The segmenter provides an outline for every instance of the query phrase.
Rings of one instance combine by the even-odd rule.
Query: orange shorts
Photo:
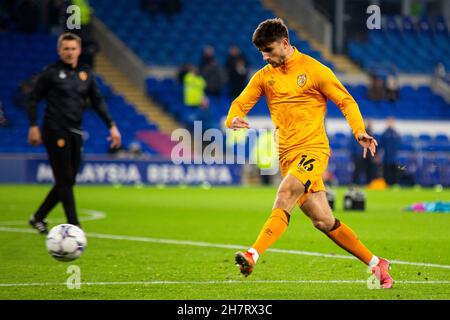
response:
[[[322,175],[325,171],[328,164],[329,156],[326,152],[316,149],[304,149],[297,152],[291,152],[280,160],[280,168],[281,174],[284,178],[287,174],[291,174],[300,180],[305,185],[305,192],[298,202],[300,207],[306,199],[306,194],[326,190],[322,177]]]

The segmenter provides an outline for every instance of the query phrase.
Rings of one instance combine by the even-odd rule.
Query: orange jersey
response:
[[[348,92],[330,69],[316,60],[294,48],[294,53],[282,66],[275,68],[269,64],[258,71],[251,79],[247,86],[231,105],[226,121],[226,127],[230,127],[234,117],[238,116],[243,118],[262,96],[266,97],[271,117],[276,129],[279,147],[279,158],[294,150],[317,148],[328,154],[330,153],[329,144],[324,125],[327,99],[331,99],[341,110],[349,124],[355,137],[360,133],[365,132],[365,126],[357,104],[353,98]]]

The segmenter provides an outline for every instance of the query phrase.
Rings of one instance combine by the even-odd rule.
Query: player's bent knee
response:
[[[277,194],[277,195],[274,207],[277,207],[282,208],[290,212],[291,208],[296,205],[295,204],[299,196],[296,193],[291,190],[287,189],[288,190],[280,190]]]
[[[303,194],[304,190],[304,188],[291,186],[287,186],[289,187],[284,187],[279,189],[277,193],[277,198],[283,199],[287,199],[297,201],[299,197]]]
[[[290,212],[290,206],[291,208],[290,202],[286,199],[281,198],[277,197],[275,201],[274,205],[272,209],[278,208],[282,208],[284,210],[288,212]]]
[[[334,224],[334,219],[316,219],[318,220],[313,220],[312,222],[314,226],[314,227],[323,232],[328,232],[333,228]]]
[[[294,193],[289,189],[281,189],[283,190],[279,190],[277,194],[277,199],[281,200],[283,201],[288,200],[293,197]]]

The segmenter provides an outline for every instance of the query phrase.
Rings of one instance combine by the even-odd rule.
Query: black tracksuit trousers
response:
[[[55,131],[43,128],[42,135],[43,142],[47,150],[48,157],[52,170],[55,182],[54,185],[37,211],[34,216],[37,221],[42,221],[50,212],[54,208],[58,202],[62,203],[67,220],[67,223],[80,226],[77,215],[73,189],[76,182],[76,176],[82,160],[82,136],[78,133],[67,131]]]

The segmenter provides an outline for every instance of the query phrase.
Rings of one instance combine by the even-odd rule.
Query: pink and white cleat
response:
[[[394,282],[392,277],[390,276],[389,271],[391,269],[389,261],[385,259],[381,258],[379,258],[379,262],[376,266],[371,268],[372,272],[380,282],[380,287],[384,289],[392,288]]]

